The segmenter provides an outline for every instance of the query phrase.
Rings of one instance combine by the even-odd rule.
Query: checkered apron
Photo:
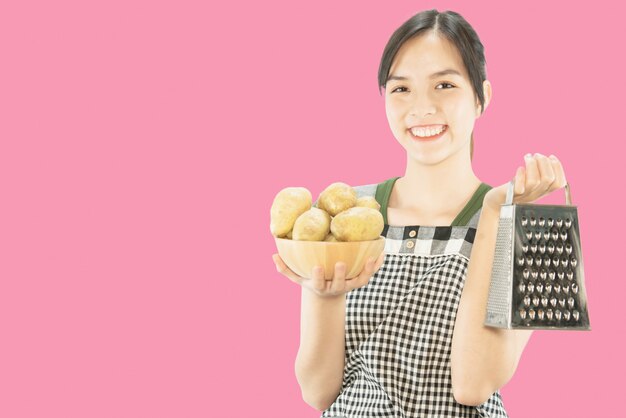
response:
[[[480,213],[480,208],[465,226],[391,226],[386,223],[386,201],[384,207],[385,226],[382,234],[386,239],[384,262],[366,286],[354,290],[346,294],[345,351],[346,355],[342,389],[334,402],[320,417],[365,418],[375,417],[398,418],[431,417],[508,417],[499,392],[495,391],[485,403],[477,406],[468,406],[457,403],[452,394],[450,363],[451,345],[456,314],[464,284],[472,246]],[[377,184],[354,187],[359,196],[376,196]]]

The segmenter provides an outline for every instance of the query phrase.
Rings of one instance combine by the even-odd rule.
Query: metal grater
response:
[[[510,329],[536,329],[591,330],[588,313],[584,277],[582,252],[578,222],[577,207],[572,205],[569,184],[565,185],[566,205],[512,204],[514,182],[510,181],[505,203],[501,206],[486,314],[484,325]]]

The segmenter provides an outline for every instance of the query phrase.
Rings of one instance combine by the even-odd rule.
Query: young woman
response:
[[[495,188],[476,177],[472,167],[474,122],[483,114],[493,95],[486,73],[483,46],[474,30],[457,12],[430,10],[414,15],[394,32],[384,50],[378,76],[379,87],[384,88],[387,118],[394,136],[407,153],[405,176],[391,178],[381,183],[355,187],[359,196],[372,195],[379,201],[384,219],[385,251],[378,260],[371,260],[358,277],[345,281],[345,265],[338,263],[331,281],[316,269],[313,279],[301,278],[288,269],[277,254],[273,255],[278,271],[302,287],[301,340],[296,362],[296,374],[305,401],[328,417],[508,417],[498,390],[511,379],[532,331],[499,329],[483,326],[486,308],[500,207],[504,203],[509,182]],[[566,184],[563,168],[555,156],[527,155],[514,175],[514,203],[531,203]]]

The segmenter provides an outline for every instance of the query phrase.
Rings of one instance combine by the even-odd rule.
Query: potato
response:
[[[288,234],[287,232],[286,238],[288,239],[292,239],[292,234],[293,230],[290,230]]]
[[[362,241],[378,239],[384,228],[384,220],[381,211],[367,207],[357,207],[355,206],[340,213],[333,218],[330,228],[333,235],[340,241]]]
[[[365,197],[358,198],[356,204],[357,207],[368,207],[373,209],[380,210],[381,206],[375,198],[376,197],[370,196],[363,196]]]
[[[325,210],[313,207],[301,214],[296,220],[294,226],[292,239],[302,241],[323,241],[330,231],[330,216]]]
[[[285,237],[293,228],[297,218],[312,207],[312,196],[309,190],[303,187],[288,187],[281,190],[275,197],[271,207],[271,218],[270,229],[273,236],[278,237]]]
[[[355,206],[357,201],[357,192],[350,186],[341,182],[335,182],[328,186],[320,195],[316,203],[318,208],[324,210],[332,216],[336,216],[337,214]]]
[[[324,240],[326,242],[338,242],[338,241],[334,235],[331,234],[333,233],[329,233]]]

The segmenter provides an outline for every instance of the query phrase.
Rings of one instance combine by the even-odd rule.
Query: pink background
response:
[[[269,210],[275,194],[285,186],[306,186],[315,197],[333,181],[360,186],[404,174],[405,155],[389,129],[376,79],[381,53],[392,32],[414,13],[433,8],[458,11],[474,26],[486,48],[487,72],[495,93],[489,108],[475,126],[474,168],[480,179],[496,187],[512,178],[526,152],[554,153],[563,163],[580,219],[592,332],[534,332],[512,381],[500,390],[510,417],[623,417],[624,327],[623,185],[625,68],[620,41],[626,38],[623,9],[617,2],[565,3],[539,1],[474,3],[460,2],[242,2],[134,1],[4,2],[0,8],[0,183],[1,187],[0,334],[0,417],[317,417],[321,414],[303,403],[293,370],[299,342],[300,288],[277,272],[271,258],[276,249],[269,231]],[[565,195],[560,189],[540,202],[562,204]]]

